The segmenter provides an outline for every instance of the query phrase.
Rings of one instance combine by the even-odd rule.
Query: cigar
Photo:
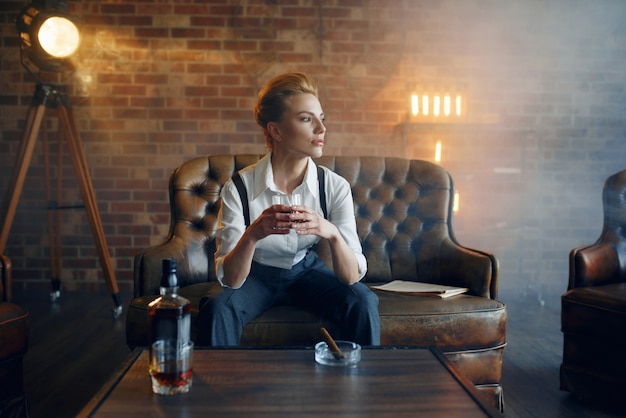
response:
[[[335,358],[336,359],[343,359],[344,355],[331,336],[328,332],[324,327],[321,327],[320,330],[322,337],[329,347],[331,352]]]

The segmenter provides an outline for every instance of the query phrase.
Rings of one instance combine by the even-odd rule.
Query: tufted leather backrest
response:
[[[618,242],[626,242],[626,169],[612,175],[606,180],[603,190],[603,201],[604,219],[603,234],[608,239]]]
[[[365,282],[385,282],[393,279],[412,280],[469,287],[472,293],[479,296],[495,298],[497,294],[497,261],[491,254],[462,247],[455,241],[451,222],[453,191],[452,179],[446,170],[427,161],[385,157],[329,157],[318,158],[317,164],[325,166],[342,176],[351,184],[355,205],[357,228],[368,264]],[[181,286],[215,280],[214,262],[216,221],[220,203],[219,196],[222,185],[238,170],[257,161],[261,155],[215,155],[190,160],[175,170],[170,179],[171,224],[168,238],[170,250],[173,245],[180,256],[178,263]],[[158,293],[158,279],[147,279],[143,272],[147,267],[136,259],[135,276],[135,295]],[[317,249],[321,257],[330,262],[328,248],[323,244]]]
[[[608,177],[604,183],[602,195],[604,218],[602,231],[597,241],[592,245],[575,248],[570,253],[570,275],[568,288],[591,286],[619,282],[626,282],[626,170],[622,170]]]

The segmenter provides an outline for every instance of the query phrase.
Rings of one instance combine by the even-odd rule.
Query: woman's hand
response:
[[[257,241],[258,241],[272,234],[289,234],[291,227],[292,229],[293,221],[289,218],[292,213],[292,209],[290,206],[278,204],[270,206],[264,210],[261,214],[250,226],[246,232],[252,238]]]
[[[291,206],[292,211],[289,217],[290,221],[292,222],[290,227],[295,230],[297,234],[304,235],[316,235],[324,239],[330,239],[339,234],[339,232],[335,225],[328,221],[317,212],[301,205]]]

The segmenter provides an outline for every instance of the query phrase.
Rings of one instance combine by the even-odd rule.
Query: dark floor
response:
[[[560,295],[520,298],[500,293],[500,299],[507,304],[508,317],[507,328],[507,346],[504,353],[502,384],[505,396],[505,416],[519,418],[530,417],[597,418],[626,417],[626,408],[608,410],[598,405],[583,402],[576,397],[559,389],[559,369],[562,358],[563,337],[560,331]]]
[[[31,329],[29,349],[25,361],[25,382],[31,418],[73,417],[81,410],[131,353],[125,344],[124,317],[114,321],[111,311],[113,303],[106,291],[64,291],[59,300],[52,304],[47,290],[33,290],[25,291],[16,289],[14,301],[29,309],[31,316]],[[504,353],[503,381],[506,417],[613,417],[626,416],[626,412],[604,411],[597,406],[584,403],[558,389],[558,373],[562,350],[562,337],[559,329],[560,303],[558,296],[543,299],[543,304],[537,300],[501,295],[501,300],[507,303],[509,315],[507,335],[508,345]],[[130,292],[121,292],[121,298],[124,305],[129,302]]]

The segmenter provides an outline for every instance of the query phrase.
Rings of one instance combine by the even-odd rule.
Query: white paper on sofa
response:
[[[456,295],[465,293],[470,289],[464,288],[427,283],[410,281],[396,280],[382,285],[369,286],[373,289],[395,292],[417,294],[442,298],[445,298]]]

